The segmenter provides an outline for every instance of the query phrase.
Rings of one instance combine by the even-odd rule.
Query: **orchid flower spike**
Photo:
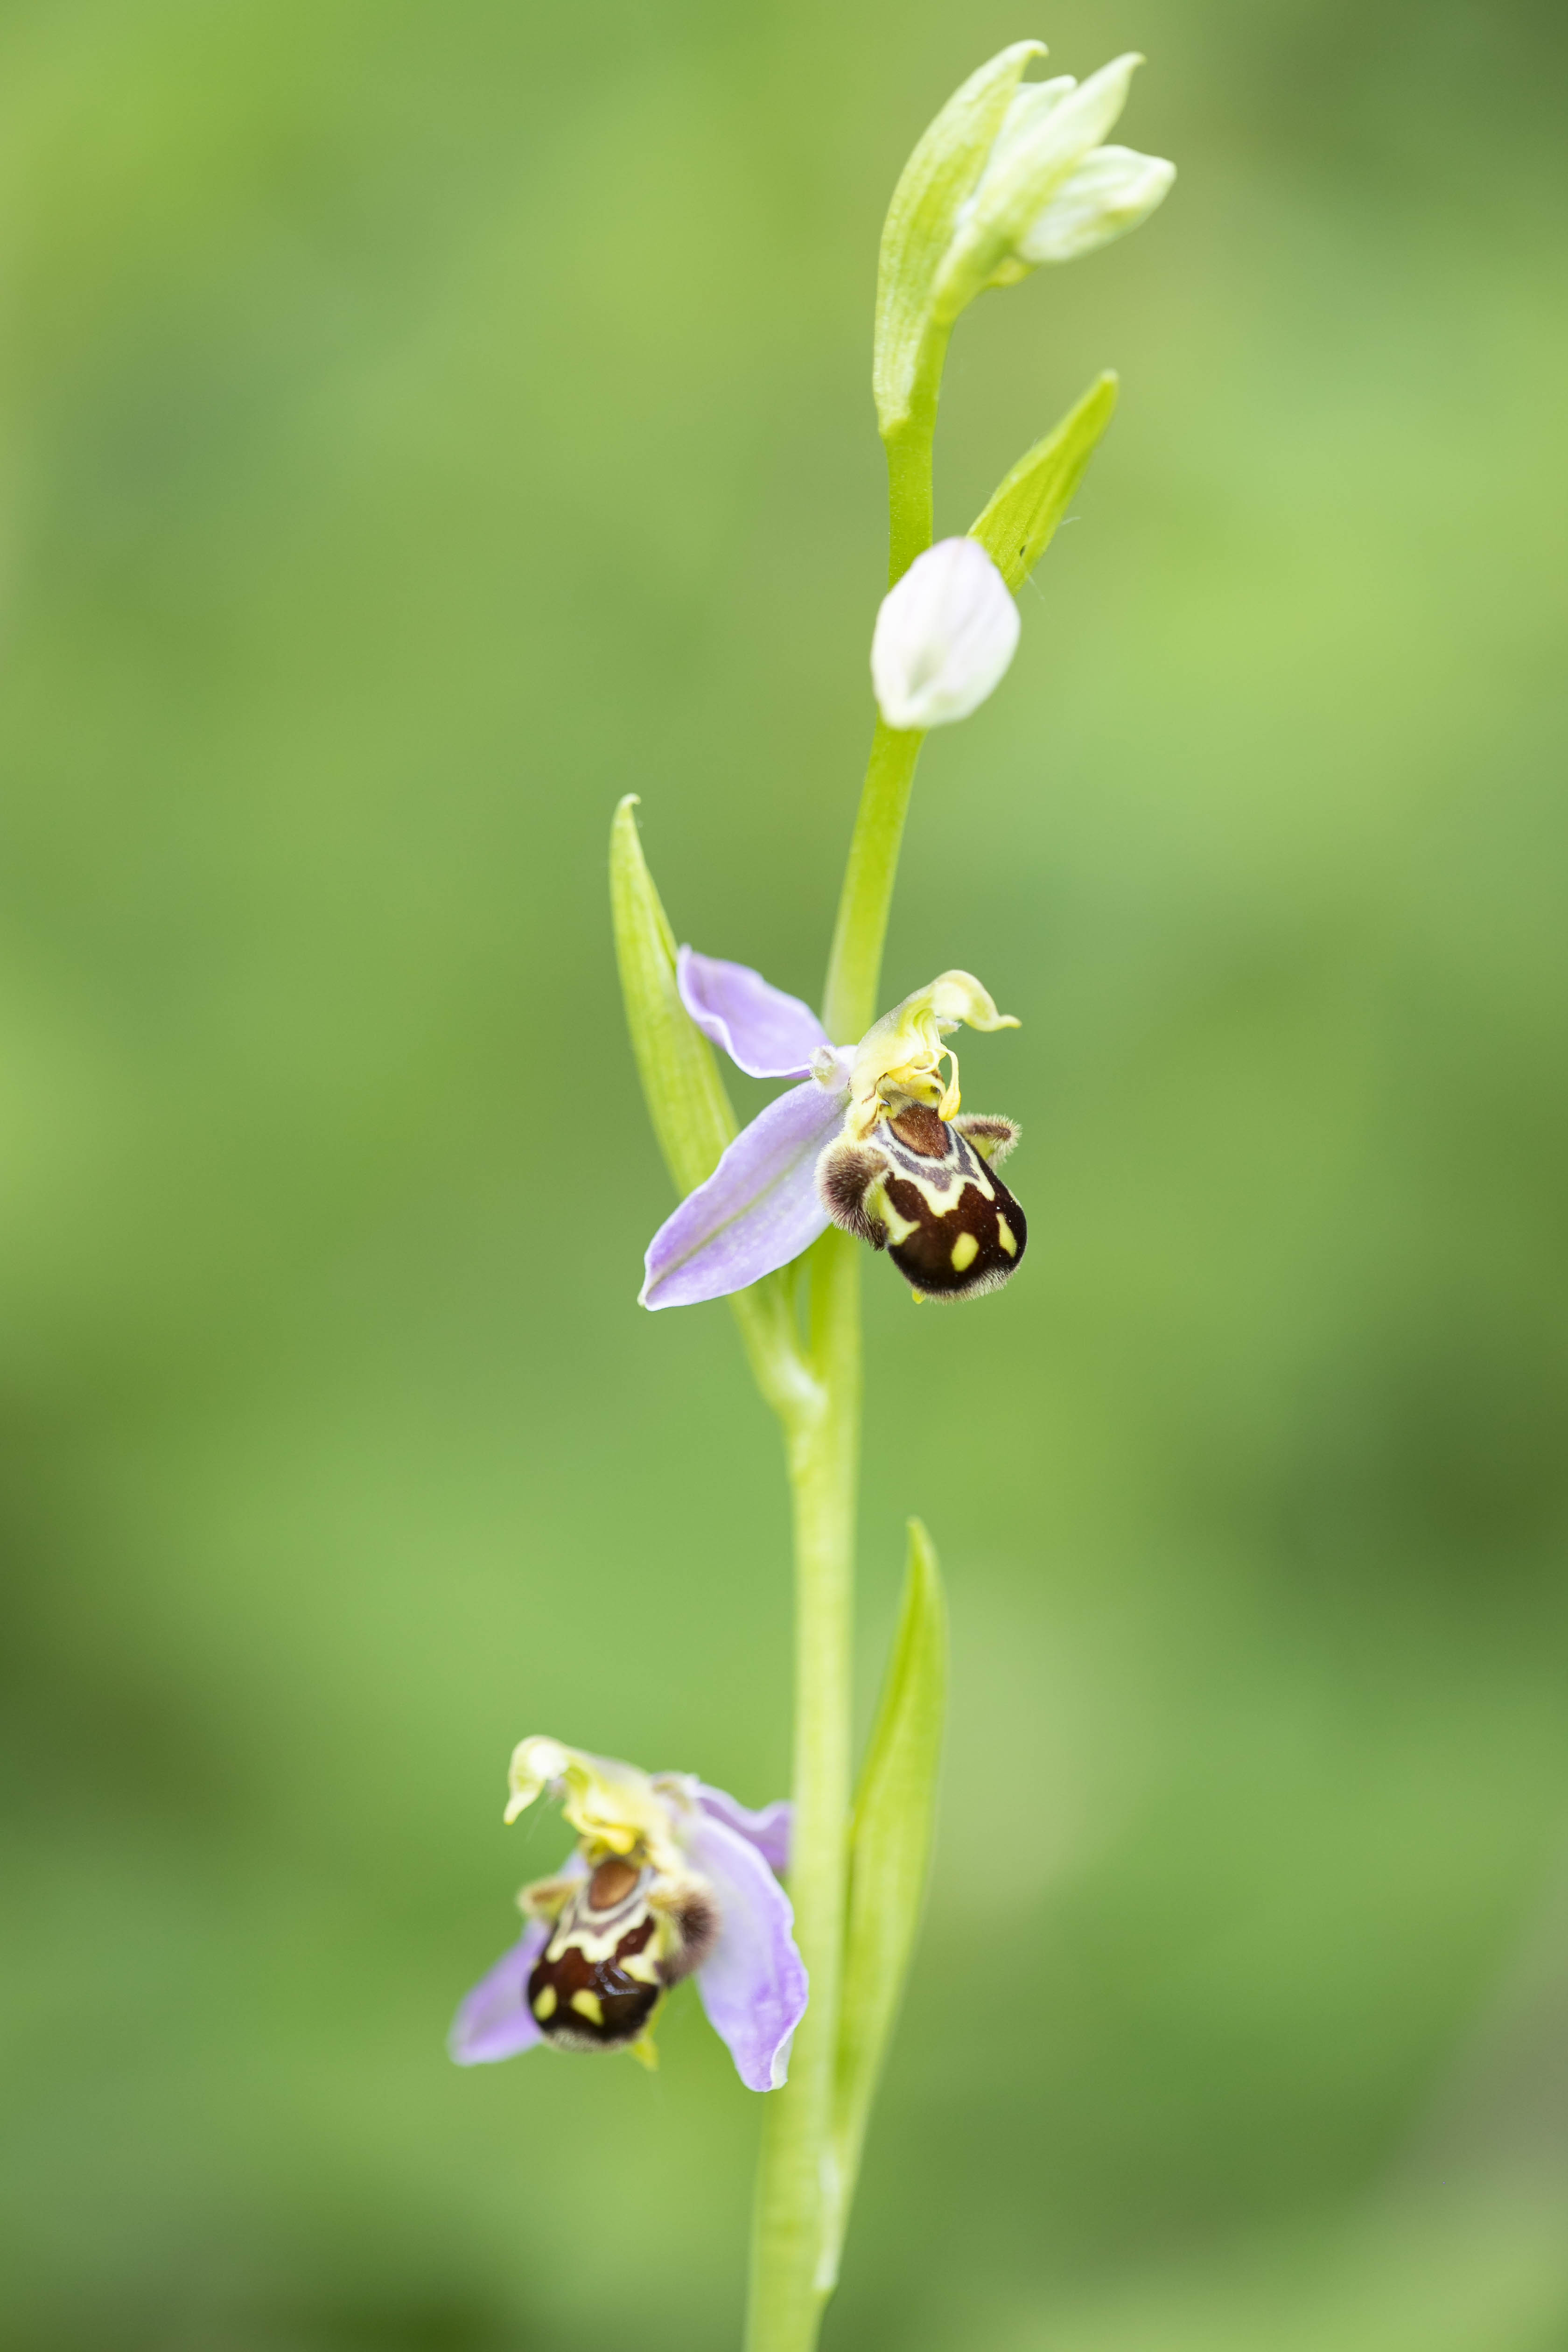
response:
[[[807,2004],[807,1976],[793,1937],[793,1910],[777,1875],[787,1864],[791,1807],[782,1800],[756,1812],[687,1774],[649,1775],[634,1767],[535,1736],[521,1742],[510,1761],[509,1823],[544,1794],[558,1801],[579,1843],[556,1875],[524,1887],[518,1900],[530,1923],[521,1939],[464,1999],[451,2033],[450,2054],[461,2065],[500,2061],[545,2042],[574,2051],[627,2049],[652,2064],[651,2023],[668,1988],[694,1975],[709,2020],[729,2047],[743,2084],[756,2092],[778,2088],[785,2080],[790,2041]]]
[[[887,1253],[919,1298],[964,1299],[1001,1286],[1021,1263],[1027,1235],[1024,1213],[995,1171],[1019,1132],[1007,1119],[960,1114],[958,1059],[943,1040],[962,1024],[983,1032],[1016,1026],[970,973],[948,971],[882,1016],[856,1045],[835,1046],[807,1005],[773,987],[752,970],[681,947],[677,961],[679,993],[693,1020],[748,1076],[797,1080],[731,1142],[711,1176],[683,1201],[649,1244],[641,1303],[651,1308],[695,1303],[737,1292],[795,1259],[833,1222]]]

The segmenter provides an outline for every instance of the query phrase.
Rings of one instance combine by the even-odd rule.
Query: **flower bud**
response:
[[[1058,188],[1019,241],[1016,250],[1019,260],[1034,266],[1078,258],[1136,227],[1163,202],[1175,178],[1175,167],[1171,162],[1115,145],[1098,147]]]
[[[952,319],[986,286],[1014,283],[1037,263],[1074,258],[1136,226],[1163,197],[1174,176],[1173,166],[1127,150],[1100,145],[1124,107],[1140,56],[1129,52],[1079,84],[1065,77],[1021,86],[1014,93],[979,181],[961,210],[952,242],[935,285],[938,314]]]
[[[964,538],[942,541],[924,551],[882,601],[872,638],[871,668],[876,698],[884,722],[900,730],[922,730],[964,719],[990,696],[1011,663],[1020,632],[1019,614],[996,566],[974,540]]]

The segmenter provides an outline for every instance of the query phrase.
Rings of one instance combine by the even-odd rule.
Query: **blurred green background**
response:
[[[1563,594],[1563,12],[1550,0],[1058,0],[1047,11],[917,0],[14,0],[0,12],[5,346],[0,1246],[6,1710],[5,2352],[721,2352],[736,2342],[757,2106],[683,1995],[658,2074],[552,2055],[465,2075],[442,2053],[455,2000],[510,1937],[513,1888],[559,1858],[556,1825],[501,1832],[507,1752],[537,1728],[771,1798],[787,1780],[787,1549],[777,1448],[721,1307],[648,1318],[634,1307],[642,1244],[669,1204],[619,1025],[602,874],[611,807],[629,789],[679,934],[814,994],[871,717],[865,663],[885,528],[867,368],[877,234],[903,154],[952,86],[1005,40],[1041,33],[1058,72],[1149,52],[1121,135],[1181,164],[1172,203],[1131,241],[980,305],[956,338],[939,447],[939,528],[963,529],[1005,468],[1105,363],[1123,370],[1123,410],[1035,585],[1005,689],[925,754],[889,960],[889,998],[957,963],[1026,1023],[964,1053],[968,1102],[1021,1118],[1031,1263],[1005,1297],[922,1316],[873,1268],[861,1688],[869,1708],[910,1508],[930,1519],[952,1585],[957,1685],[935,1892],[826,2344],[883,2352],[1539,2352],[1568,2344],[1568,1683]]]

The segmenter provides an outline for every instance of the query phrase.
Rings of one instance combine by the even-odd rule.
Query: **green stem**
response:
[[[889,586],[895,584],[917,556],[931,544],[933,536],[933,499],[929,434],[922,434],[913,418],[885,439],[889,478]]]
[[[923,733],[894,730],[879,719],[846,870],[829,961],[823,1019],[833,1041],[845,1045],[859,1038],[876,1019],[882,958],[895,876],[909,802]]]
[[[822,1412],[790,1427],[788,1451],[795,1524],[796,1589],[794,1829],[789,1882],[798,1942],[810,1976],[810,2001],[791,2052],[789,2083],[768,2102],[754,2235],[748,2352],[809,2352],[831,2283],[821,2276],[836,2188],[831,2178],[839,1990],[847,1886],[847,1839],[851,1794],[850,1701],[855,1521],[860,1397],[859,1251],[852,1236],[832,1229],[816,1244],[809,1258],[810,1355],[826,1396]]]
[[[842,2185],[837,2178],[835,2096],[851,1799],[851,1684],[855,1533],[861,1389],[860,1247],[851,1236],[831,1228],[810,1251],[808,1356],[816,1388],[810,1399],[782,1405],[794,1509],[796,1599],[794,1821],[789,1883],[798,1942],[810,1977],[810,2004],[794,2042],[787,2085],[768,2098],[754,2227],[746,2352],[812,2352],[836,2269]],[[857,1040],[875,1019],[884,942],[907,806],[922,736],[878,724],[849,853],[828,969],[823,1021],[836,1043]],[[934,393],[906,433],[889,442],[891,549],[894,579],[931,541]]]
[[[941,380],[952,326],[931,325],[927,331],[907,415],[883,436],[889,473],[889,585],[894,585],[915,559],[931,544],[934,536],[932,455]]]

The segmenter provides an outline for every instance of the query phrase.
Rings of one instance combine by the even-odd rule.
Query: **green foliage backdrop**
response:
[[[772,1797],[787,1773],[787,1549],[774,1443],[721,1307],[649,1318],[634,1307],[643,1241],[668,1204],[616,1004],[602,869],[610,810],[628,789],[679,934],[814,993],[871,716],[864,658],[884,552],[868,371],[876,234],[902,154],[949,88],[1004,41],[1038,32],[1065,72],[1146,49],[1125,135],[1183,167],[1171,204],[1129,244],[978,308],[955,340],[939,455],[939,529],[963,529],[1009,463],[1106,362],[1123,371],[1122,411],[1025,604],[1025,645],[1003,691],[921,764],[889,992],[969,966],[1026,1025],[964,1053],[968,1104],[1020,1117],[1032,1260],[1006,1296],[945,1316],[872,1282],[864,1696],[890,1629],[905,1513],[931,1523],[952,1589],[957,1688],[935,1889],[828,2345],[914,2352],[1548,2352],[1568,2335],[1568,1608],[1563,1583],[1564,850],[1562,11],[1545,0],[1061,0],[1037,15],[920,0],[11,0],[0,12],[5,346],[0,1000],[0,1501],[5,1529],[5,2352],[711,2352],[735,2341],[756,2111],[689,1998],[673,2005],[661,2074],[550,2056],[464,2076],[442,2054],[452,2003],[509,1937],[513,1887],[558,1858],[551,1825],[501,1832],[505,1756],[535,1728]]]

